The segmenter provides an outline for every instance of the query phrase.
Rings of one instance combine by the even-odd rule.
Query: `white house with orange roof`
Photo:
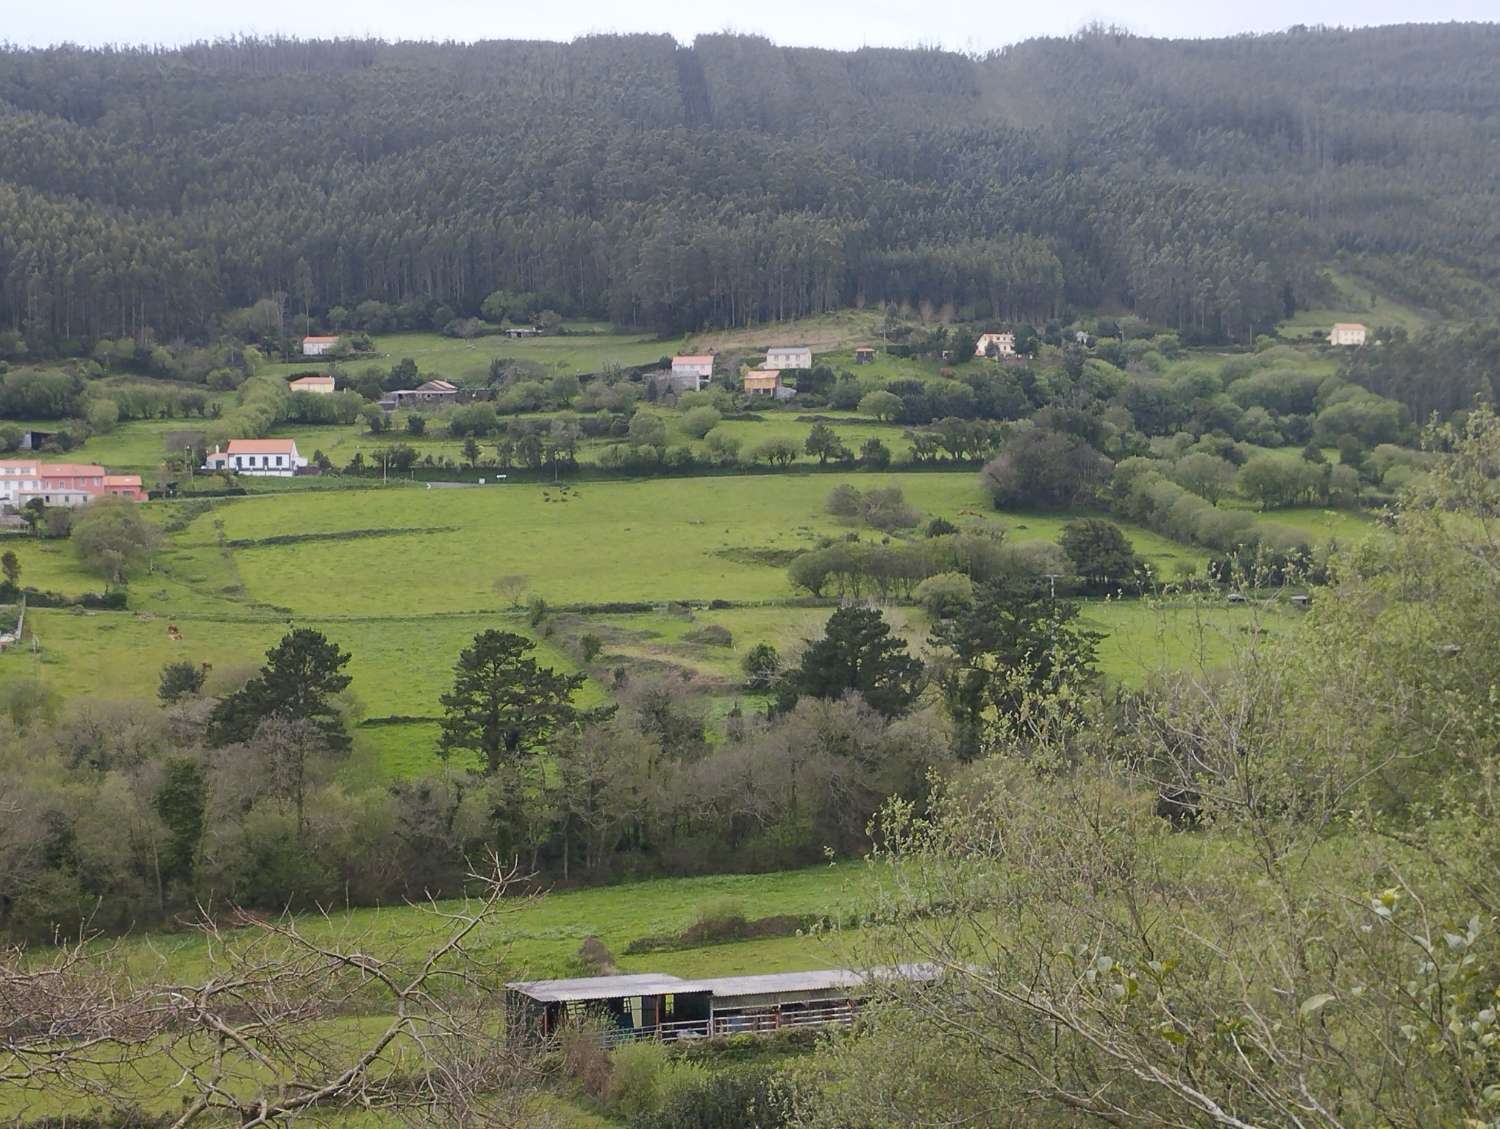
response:
[[[299,454],[294,439],[235,439],[224,448],[210,453],[205,460],[205,469],[212,471],[221,470],[252,476],[291,476],[308,465],[308,460]]]
[[[1332,327],[1329,337],[1330,344],[1337,346],[1359,347],[1366,343],[1367,333],[1367,327],[1360,323],[1335,323]]]
[[[291,392],[303,392],[320,395],[329,395],[335,391],[335,379],[332,375],[318,374],[310,374],[289,381],[288,387]]]
[[[710,383],[713,375],[714,359],[712,354],[681,355],[672,357],[671,372],[671,385],[678,390],[700,390]]]
[[[31,495],[41,487],[40,464],[37,460],[0,460],[0,504],[19,508],[22,503],[21,494]]]
[[[339,336],[304,336],[302,343],[302,356],[322,356],[335,350],[340,340]]]

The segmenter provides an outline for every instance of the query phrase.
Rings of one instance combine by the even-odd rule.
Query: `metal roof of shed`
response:
[[[688,980],[665,974],[649,973],[511,983],[506,986],[537,1000],[547,1002],[618,998],[637,995],[711,993],[716,997],[734,998],[807,993],[857,987],[882,980],[933,980],[941,974],[939,966],[928,964],[900,964],[863,971],[831,969]]]
[[[548,1002],[616,998],[638,995],[648,995],[692,991],[691,982],[667,974],[643,973],[583,978],[547,980],[507,983],[507,988],[520,992],[536,1000]]]

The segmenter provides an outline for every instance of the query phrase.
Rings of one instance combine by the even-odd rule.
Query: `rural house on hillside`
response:
[[[810,346],[782,346],[769,349],[763,367],[767,369],[783,370],[790,369],[810,369],[813,364],[813,353]]]
[[[796,394],[795,390],[784,385],[781,371],[766,369],[746,371],[742,379],[742,388],[745,393],[753,395],[768,395],[777,400],[789,399]]]
[[[334,350],[337,346],[340,339],[336,336],[305,336],[302,342],[302,355],[307,357],[324,355]]]
[[[305,392],[313,394],[324,395],[332,394],[335,390],[335,380],[333,376],[320,374],[311,374],[291,380],[288,385],[289,390],[293,392]]]
[[[713,376],[714,358],[712,354],[680,355],[672,358],[669,382],[672,389],[676,391],[699,391],[710,382]]]
[[[438,404],[455,402],[458,397],[458,387],[446,380],[434,379],[423,383],[414,389],[403,389],[390,392],[378,403],[384,411],[392,411],[410,404]]]
[[[207,470],[227,470],[251,476],[291,476],[308,465],[308,460],[299,455],[294,439],[237,439],[231,441],[225,449],[211,452],[204,461]]]
[[[1367,330],[1366,326],[1360,323],[1335,323],[1332,328],[1329,337],[1330,344],[1337,346],[1345,346],[1358,347],[1366,344]]]
[[[868,364],[874,362],[876,354],[874,347],[870,346],[861,346],[855,348],[853,358],[855,364]]]
[[[1001,357],[1013,356],[1015,352],[1015,334],[1008,332],[992,332],[981,334],[976,343],[976,357],[986,357],[990,356]]]
[[[100,495],[114,495],[142,502],[145,498],[139,475],[109,475],[102,466],[91,464],[52,464],[26,460],[0,461],[0,504],[18,509],[34,499],[40,499],[44,505],[64,507],[82,506]]]

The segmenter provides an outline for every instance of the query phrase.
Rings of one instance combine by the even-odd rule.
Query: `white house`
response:
[[[1366,342],[1367,330],[1366,326],[1360,323],[1335,323],[1332,328],[1329,337],[1330,344],[1337,346],[1363,346]]]
[[[335,380],[333,376],[314,374],[301,377],[290,381],[288,387],[291,392],[303,392],[320,395],[329,395],[335,391]]]
[[[763,368],[775,370],[798,369],[810,369],[813,364],[813,353],[810,346],[786,346],[782,347],[774,347],[768,350]]]
[[[308,459],[300,457],[294,439],[235,439],[223,451],[217,450],[207,456],[205,468],[209,470],[227,470],[251,476],[291,476],[308,465]]]
[[[1015,352],[1015,334],[1008,332],[983,333],[978,339],[976,345],[976,357],[986,357],[990,355],[991,346],[994,346],[994,355],[998,357],[1013,356]]]
[[[681,390],[691,385],[691,390],[700,390],[711,381],[713,375],[714,357],[710,354],[702,355],[681,355],[672,357],[671,382],[673,388]]]
[[[321,356],[334,350],[340,340],[337,336],[304,336],[302,344],[302,356]]]
[[[0,504],[19,508],[27,499],[41,488],[40,463],[30,460],[0,461]]]

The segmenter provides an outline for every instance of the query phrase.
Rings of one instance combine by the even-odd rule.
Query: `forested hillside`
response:
[[[671,330],[790,317],[861,302],[951,305],[960,316],[1039,320],[1076,308],[1126,306],[1195,340],[1238,340],[1320,296],[1319,269],[1340,258],[1387,292],[1460,317],[1493,314],[1500,275],[1500,144],[1500,27],[1472,25],[1294,32],[1203,43],[1145,40],[1097,30],[1068,40],[1033,41],[982,59],[928,50],[827,51],[778,47],[762,39],[713,35],[682,46],[665,36],[589,37],[570,44],[245,41],[173,50],[0,50],[0,326],[22,333],[34,353],[102,336],[208,337],[224,312],[283,294],[288,313],[356,323],[361,301],[407,305],[421,326],[469,313],[500,287],[542,293],[558,311]]]

